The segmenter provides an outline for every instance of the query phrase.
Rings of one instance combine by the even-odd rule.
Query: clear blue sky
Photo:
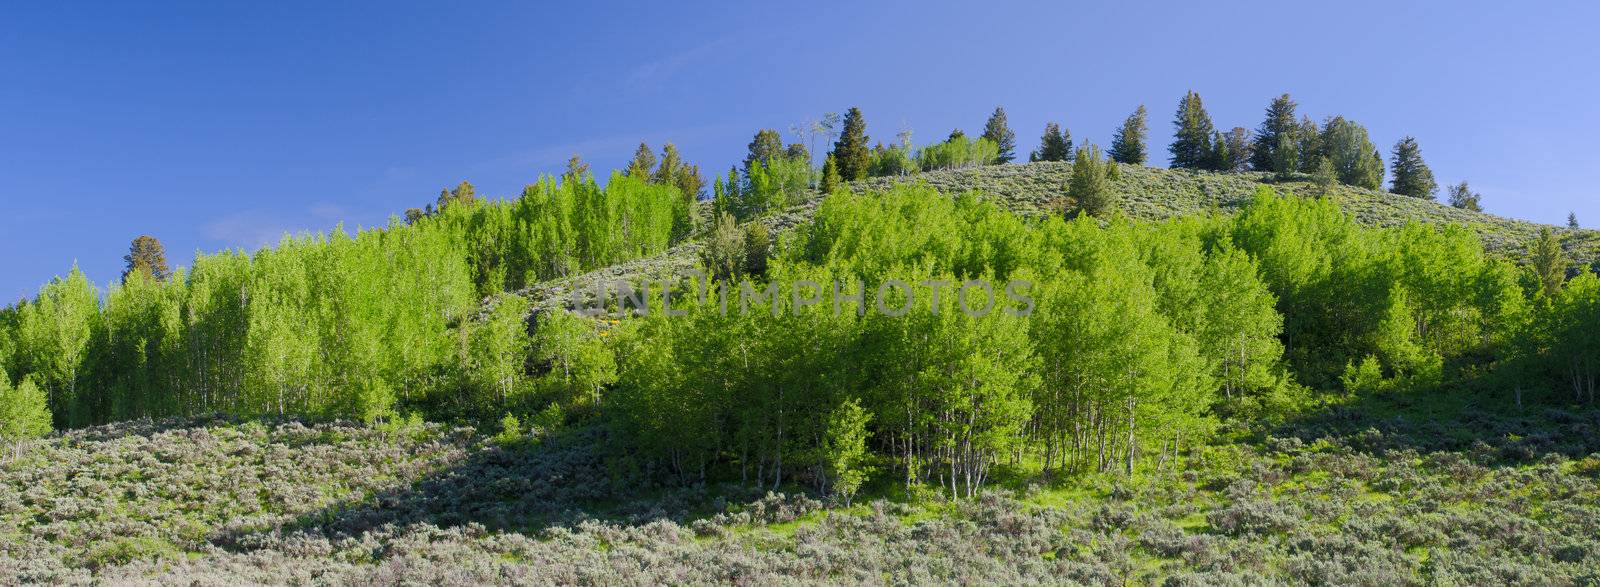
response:
[[[709,172],[738,161],[753,131],[859,105],[874,139],[889,139],[905,125],[920,145],[959,127],[976,133],[995,105],[1005,105],[1025,153],[1047,119],[1066,123],[1075,139],[1107,144],[1113,127],[1140,102],[1151,108],[1153,149],[1163,162],[1172,112],[1186,89],[1199,90],[1218,127],[1256,126],[1270,97],[1288,90],[1314,119],[1339,113],[1365,124],[1385,151],[1404,134],[1415,135],[1441,184],[1468,179],[1493,213],[1551,223],[1563,222],[1569,210],[1600,226],[1600,150],[1598,9],[1594,3],[1392,3],[1180,2],[1124,9],[1119,3],[973,3],[851,2],[834,4],[737,2],[704,9],[681,3],[463,3],[124,2],[11,4],[0,21],[0,300],[13,301],[77,262],[100,285],[116,279],[130,239],[146,232],[164,241],[173,265],[187,265],[194,252],[263,245],[285,232],[382,223],[390,214],[431,201],[442,187],[470,179],[481,194],[508,196],[578,151],[598,169],[619,167],[640,140],[677,142],[685,156]]]

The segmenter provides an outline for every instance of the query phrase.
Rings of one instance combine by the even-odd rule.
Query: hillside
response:
[[[1264,184],[1282,193],[1309,194],[1317,189],[1307,178],[1286,182],[1272,182],[1265,172],[1223,173],[1120,165],[1121,179],[1114,185],[1122,198],[1122,211],[1133,218],[1161,219],[1210,211],[1231,212],[1245,205]],[[882,177],[853,183],[848,187],[857,192],[880,190],[902,183],[924,183],[944,193],[954,194],[975,190],[1009,210],[1024,215],[1040,215],[1058,209],[1065,199],[1065,187],[1071,176],[1071,163],[1038,162],[933,171],[892,178]],[[1340,185],[1333,187],[1334,201],[1360,223],[1371,226],[1396,226],[1411,222],[1467,226],[1481,238],[1489,252],[1521,260],[1544,225],[1450,207],[1442,203]],[[690,241],[656,255],[568,277],[544,282],[517,292],[534,300],[534,307],[547,307],[571,294],[573,288],[591,287],[597,281],[671,278],[695,267],[702,245]],[[1550,226],[1562,240],[1568,258],[1578,265],[1600,263],[1600,231]],[[801,204],[755,219],[779,233],[809,221],[821,197],[814,193]],[[709,214],[702,210],[701,223],[709,221]]]
[[[506,446],[470,429],[416,423],[381,429],[335,423],[201,421],[127,424],[73,431],[32,446],[23,459],[0,463],[0,583],[216,585],[257,584],[761,584],[790,581],[853,584],[987,583],[1178,584],[1585,584],[1595,581],[1600,555],[1600,412],[1531,412],[1519,415],[1381,402],[1353,404],[1280,427],[1258,442],[1215,445],[1135,478],[1091,474],[1066,487],[1052,488],[1012,481],[977,501],[876,499],[849,507],[732,484],[640,490],[639,480],[609,466],[596,428],[565,431]]]

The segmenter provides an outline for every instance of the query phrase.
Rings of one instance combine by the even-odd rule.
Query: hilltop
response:
[[[1479,236],[1490,253],[1521,261],[1541,229],[1548,227],[1561,238],[1568,258],[1580,266],[1600,262],[1600,231],[1552,226],[1456,208],[1434,201],[1337,184],[1330,188],[1330,197],[1360,224],[1379,227],[1398,226],[1409,222],[1465,226]],[[1271,187],[1281,195],[1309,195],[1318,192],[1310,178],[1302,175],[1287,181],[1274,181],[1270,174],[1259,172],[1216,172],[1119,165],[1120,177],[1113,186],[1122,199],[1121,211],[1132,218],[1156,220],[1210,212],[1230,213],[1247,205],[1262,186]],[[896,177],[877,177],[847,184],[850,190],[861,193],[883,190],[897,184],[925,184],[949,196],[973,190],[1010,211],[1031,217],[1059,211],[1066,200],[1065,187],[1072,176],[1071,162],[1034,162],[1004,165],[989,165],[915,173]],[[531,286],[518,292],[534,301],[534,307],[548,307],[576,288],[591,287],[596,281],[670,278],[696,267],[702,244],[692,240],[658,254]],[[751,220],[780,233],[809,221],[823,195],[811,191],[801,203]],[[700,213],[702,225],[710,221],[709,206]]]

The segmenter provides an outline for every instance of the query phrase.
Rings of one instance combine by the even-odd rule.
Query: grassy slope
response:
[[[1228,212],[1246,205],[1268,177],[1260,173],[1213,173],[1123,165],[1117,187],[1122,194],[1124,212],[1136,218],[1159,219],[1214,210]],[[1029,216],[1060,209],[1071,172],[1071,164],[1044,162],[937,171],[896,178],[874,178],[851,185],[857,191],[885,189],[895,184],[923,182],[947,194],[977,189],[1008,209]],[[1437,202],[1337,185],[1332,196],[1361,223],[1377,226],[1396,226],[1410,221],[1465,225],[1480,235],[1489,251],[1521,260],[1543,225],[1457,209]],[[598,280],[647,278],[653,280],[682,275],[697,264],[700,244],[691,241],[661,254],[534,286],[520,293],[531,296],[537,306],[547,306],[569,295],[573,287],[588,287]],[[1600,261],[1600,231],[1555,227],[1571,259],[1584,265]],[[819,198],[813,196],[800,205],[757,219],[780,232],[807,221],[815,210]],[[1302,177],[1295,181],[1270,184],[1281,193],[1311,194],[1316,188]]]
[[[1261,436],[1191,448],[1162,468],[1126,476],[1091,473],[1048,488],[1008,473],[1000,490],[976,502],[904,501],[887,472],[869,500],[831,510],[813,498],[750,487],[648,487],[601,452],[603,430],[568,430],[527,445],[495,446],[476,432],[431,424],[385,431],[341,424],[198,422],[167,425],[127,424],[69,432],[30,447],[20,461],[0,462],[0,582],[67,584],[756,584],[834,582],[852,584],[1160,584],[1172,577],[1180,584],[1594,584],[1600,573],[1600,411],[1516,410],[1506,401],[1478,409],[1456,399],[1357,398]]]

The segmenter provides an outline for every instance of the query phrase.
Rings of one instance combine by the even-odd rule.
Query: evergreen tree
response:
[[[743,164],[745,172],[748,173],[754,165],[761,164],[784,155],[784,147],[780,134],[775,129],[762,129],[756,133],[753,139],[748,145],[748,152]]]
[[[844,181],[839,172],[835,157],[830,153],[826,159],[822,171],[822,178],[820,186],[820,191],[824,194],[831,194],[837,192],[842,186]]]
[[[831,153],[839,177],[844,181],[853,181],[866,178],[871,161],[870,156],[869,139],[865,131],[867,125],[859,108],[853,107],[844,115],[842,132]]]
[[[1226,136],[1220,132],[1214,132],[1212,145],[1208,153],[1208,158],[1202,168],[1206,170],[1222,172],[1230,170],[1233,166],[1232,154],[1228,147]]]
[[[1541,228],[1538,238],[1532,245],[1530,252],[1530,259],[1539,283],[1541,292],[1548,297],[1553,297],[1559,292],[1565,280],[1568,265],[1560,241],[1548,226]]]
[[[1332,188],[1338,181],[1338,175],[1330,159],[1326,157],[1319,157],[1318,161],[1312,176],[1312,181],[1316,188],[1318,197],[1325,197],[1330,195]]]
[[[641,142],[625,171],[626,175],[648,181],[657,165],[657,160],[652,150],[645,142]]]
[[[1297,147],[1295,139],[1299,126],[1296,116],[1297,105],[1287,92],[1273,99],[1266,111],[1265,118],[1256,131],[1253,151],[1249,160],[1250,168],[1256,171],[1275,172],[1281,174],[1297,170],[1280,167],[1281,162],[1295,160],[1299,157],[1285,159],[1279,155],[1279,148],[1285,145]]]
[[[1361,125],[1340,116],[1332,118],[1324,124],[1320,140],[1321,151],[1330,161],[1340,181],[1345,184],[1371,190],[1382,189],[1383,165],[1381,155],[1368,137],[1367,130]]]
[[[1147,159],[1146,137],[1147,131],[1147,112],[1145,106],[1141,104],[1122,124],[1116,132],[1109,151],[1112,160],[1118,163],[1138,165],[1143,165]]]
[[[1239,172],[1246,171],[1249,167],[1249,163],[1254,156],[1254,146],[1249,130],[1242,127],[1235,127],[1224,135],[1224,141],[1228,166],[1222,170]]]
[[[1416,198],[1433,199],[1437,188],[1432,172],[1420,156],[1420,149],[1415,139],[1410,136],[1406,136],[1396,143],[1393,149],[1391,166],[1393,173],[1391,188],[1392,193]]]
[[[588,163],[584,162],[578,154],[574,153],[569,159],[563,177],[573,180],[580,180],[587,176],[590,170]]]
[[[1001,165],[1015,160],[1016,134],[1008,127],[1007,115],[1002,107],[997,107],[987,121],[982,137],[988,139],[996,144],[998,148],[998,155],[995,162]]]
[[[121,277],[125,282],[130,275],[136,272],[159,281],[165,281],[170,275],[163,246],[158,239],[148,235],[141,235],[133,240],[128,254],[124,256],[126,267]]]
[[[805,162],[809,168],[811,160],[810,152],[804,144],[798,142],[787,145],[784,156],[791,160]]]
[[[1062,128],[1056,123],[1050,122],[1045,125],[1039,148],[1030,154],[1030,161],[1069,161],[1072,156],[1072,142],[1069,132]]]
[[[768,260],[771,254],[771,240],[768,228],[759,222],[750,222],[744,228],[744,274],[754,277],[763,277],[767,273]]]
[[[963,130],[958,128],[952,130],[947,137],[946,142],[961,140],[966,138],[966,136]]]
[[[1112,176],[1115,172],[1115,163],[1102,159],[1100,150],[1095,145],[1090,144],[1079,149],[1074,159],[1072,175],[1069,184],[1068,194],[1075,203],[1077,210],[1092,216],[1103,217],[1118,209],[1120,198],[1112,184]]]
[[[1326,155],[1322,147],[1321,132],[1317,123],[1307,116],[1303,116],[1293,137],[1296,143],[1300,167],[1298,171],[1305,173],[1315,173],[1322,160]]]
[[[1448,188],[1448,201],[1451,206],[1460,209],[1476,212],[1482,212],[1481,201],[1481,194],[1475,192],[1471,190],[1466,181],[1461,182]]]
[[[1173,143],[1169,146],[1170,158],[1170,167],[1177,169],[1205,169],[1215,164],[1217,158],[1213,155],[1215,130],[1212,122],[1204,107],[1200,97],[1196,92],[1190,90],[1181,101],[1174,120],[1175,131]]]
[[[1572,229],[1576,229],[1580,228],[1578,220],[1574,212],[1569,212],[1567,223],[1568,228]]]
[[[1299,144],[1289,135],[1280,135],[1277,142],[1277,146],[1273,151],[1274,161],[1271,165],[1271,169],[1275,170],[1275,176],[1281,181],[1289,179],[1300,167],[1300,157]]]

